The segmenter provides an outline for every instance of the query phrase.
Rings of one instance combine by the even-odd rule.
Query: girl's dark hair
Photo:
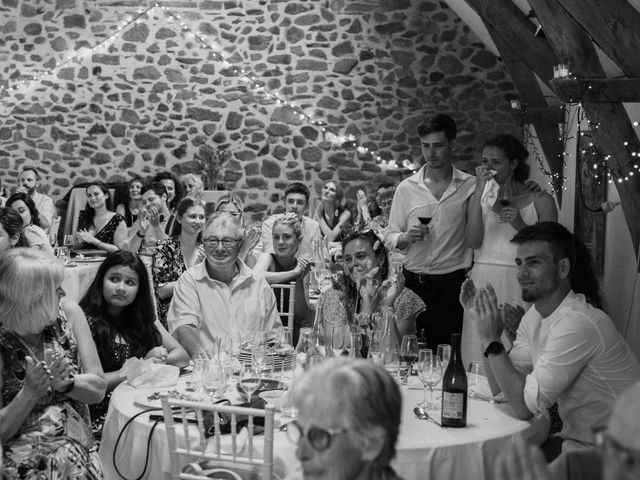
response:
[[[530,168],[526,161],[529,155],[529,153],[521,142],[521,141],[512,135],[506,134],[497,134],[485,141],[482,147],[483,151],[485,147],[495,147],[501,149],[509,161],[517,161],[517,165],[513,173],[513,178],[518,182],[524,182],[529,178]]]
[[[39,216],[39,213],[36,206],[31,197],[27,194],[23,192],[19,192],[11,195],[8,199],[6,203],[6,207],[11,207],[14,202],[19,201],[23,201],[29,210],[31,216],[32,224],[37,226],[42,227]]]
[[[14,247],[30,247],[30,245],[24,234],[24,230],[22,217],[17,212],[10,208],[6,207],[0,207],[0,224],[7,233],[10,238],[17,234],[19,235],[18,241]]]
[[[569,279],[571,288],[575,293],[579,293],[584,295],[588,303],[597,308],[602,309],[603,304],[599,288],[599,282],[592,266],[591,255],[587,247],[582,240],[559,223],[547,221],[534,224],[523,228],[514,236],[511,242],[518,244],[535,241],[548,243],[554,260],[558,262],[565,258],[569,259],[570,267]]]
[[[144,358],[148,351],[162,344],[162,337],[155,325],[155,313],[152,307],[153,303],[149,279],[146,267],[140,258],[135,254],[127,251],[119,250],[108,255],[100,266],[95,278],[88,290],[80,302],[83,311],[94,319],[93,337],[96,344],[101,363],[105,372],[118,370],[121,366],[117,361],[113,351],[113,346],[118,335],[122,336],[130,346],[132,356]],[[116,318],[108,313],[108,305],[103,295],[103,285],[105,276],[109,269],[117,266],[123,266],[128,267],[138,274],[139,282],[137,295],[134,301],[123,310]]]
[[[178,203],[176,211],[176,221],[174,222],[171,237],[179,237],[181,233],[182,229],[181,221],[177,221],[177,219],[182,217],[189,209],[196,206],[200,206],[204,209],[204,204],[200,201],[191,197],[185,197]],[[198,236],[198,242],[201,242],[201,238],[202,232]]]
[[[79,220],[79,229],[85,229],[92,225],[95,215],[95,209],[91,207],[88,201],[87,202],[84,210],[81,214],[81,218]],[[93,186],[97,186],[107,197],[106,204],[107,208],[110,209],[110,204],[111,196],[108,187],[103,182],[97,181],[93,181],[86,185],[85,192],[88,192],[88,189]]]
[[[178,179],[171,172],[167,171],[163,171],[158,173],[153,177],[152,182],[159,183],[163,180],[169,180],[173,181],[174,185],[175,196],[174,197],[170,204],[168,204],[168,208],[173,212],[177,207],[182,198],[182,186]]]

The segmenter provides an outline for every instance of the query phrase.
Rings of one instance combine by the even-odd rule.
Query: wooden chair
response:
[[[170,398],[168,393],[162,393],[161,399],[169,449],[171,470],[171,479],[198,480],[210,480],[212,476],[207,476],[213,470],[226,472],[228,477],[245,480],[272,480],[273,472],[273,444],[275,407],[267,406],[265,410],[253,408],[174,399]],[[264,417],[264,446],[260,455],[254,447],[254,421],[256,417]],[[221,418],[229,420],[231,442],[230,453],[226,452],[222,446]],[[238,446],[238,417],[246,419],[248,432],[245,446]],[[182,438],[178,439],[178,432],[182,432]],[[210,419],[205,426],[205,418]],[[198,426],[190,425],[195,422]]]
[[[296,282],[293,281],[287,284],[270,284],[276,295],[278,310],[281,317],[286,317],[286,325],[283,327],[288,331],[293,332],[294,327],[295,305]],[[286,297],[284,292],[289,291],[288,306],[288,310],[285,311],[285,301]]]

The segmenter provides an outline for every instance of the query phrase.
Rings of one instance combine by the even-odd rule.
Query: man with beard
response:
[[[45,194],[39,193],[36,189],[40,184],[39,174],[34,167],[26,166],[22,171],[20,175],[20,185],[15,191],[25,193],[31,197],[38,211],[41,226],[47,233],[53,219],[56,215],[56,210],[54,204],[53,199]]]
[[[545,446],[549,454],[559,453],[559,444],[566,450],[595,444],[594,431],[606,425],[614,403],[626,388],[640,379],[640,365],[609,317],[599,307],[598,282],[592,269],[588,250],[582,241],[557,222],[540,222],[520,230],[511,241],[517,245],[516,261],[518,281],[521,287],[523,300],[533,304],[523,317],[512,349],[507,353],[499,340],[503,329],[502,315],[491,285],[477,289],[469,279],[463,284],[460,299],[464,308],[475,310],[488,380],[494,394],[503,393],[517,416],[523,420],[544,412],[557,401],[563,430]]]

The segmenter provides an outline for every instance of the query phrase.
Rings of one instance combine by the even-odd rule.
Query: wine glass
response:
[[[203,374],[205,367],[205,359],[201,358],[195,358],[193,362],[193,366],[190,378],[190,389],[196,392],[201,391],[203,386],[202,383],[203,378]]]
[[[202,384],[206,393],[208,393],[213,403],[215,401],[219,391],[226,386],[226,381],[223,368],[219,361],[211,359],[205,362],[204,370],[202,374]]]
[[[248,366],[243,369],[241,373],[239,382],[240,386],[243,390],[247,396],[247,400],[250,405],[253,392],[257,390],[260,384],[261,380],[259,376],[259,372],[254,371],[254,369]]]
[[[428,409],[437,409],[433,401],[433,389],[440,381],[443,375],[441,362],[437,355],[433,355],[426,356],[422,362],[418,362],[418,376],[425,386],[428,386],[430,391],[430,399],[427,403],[426,396],[426,387],[425,389],[423,402],[418,405]]]
[[[510,184],[505,184],[500,186],[500,188],[498,200],[502,207],[506,207],[511,205],[513,198],[512,189]]]
[[[281,364],[281,382],[284,389],[284,373],[286,361],[294,351],[293,340],[293,332],[290,330],[285,328],[279,330],[276,337],[276,343],[274,353],[280,360]]]
[[[358,353],[362,347],[362,339],[360,333],[353,331],[347,326],[345,326],[344,333],[344,347],[348,354],[348,358],[355,358],[359,356]]]
[[[342,355],[346,346],[346,335],[348,335],[348,330],[347,326],[343,325],[337,326],[335,325],[331,327],[331,349],[334,356],[338,356]]]
[[[252,355],[252,366],[257,372],[264,373],[268,375],[273,369],[273,359],[269,352],[268,346],[265,340],[257,341],[253,342]]]
[[[418,341],[416,335],[404,335],[401,342],[400,353],[403,364],[407,364],[407,373],[405,377],[405,381],[411,375],[411,371],[413,363],[417,360],[418,356]]]
[[[63,238],[63,245],[69,248],[70,250],[74,245],[75,241],[74,240],[74,235],[70,234],[65,234]]]
[[[440,359],[441,360],[443,369],[446,369],[447,365],[448,365],[451,353],[451,346],[448,344],[439,344],[437,347],[437,355]]]
[[[391,375],[395,379],[397,379],[400,368],[400,349],[389,349],[385,354],[383,358],[384,367]]]

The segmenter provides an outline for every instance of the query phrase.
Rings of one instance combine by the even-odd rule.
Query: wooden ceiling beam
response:
[[[640,102],[640,78],[618,78],[614,79],[600,78],[568,78],[556,78],[551,81],[551,86],[554,92],[563,102],[571,103],[585,101],[593,102],[597,103],[602,102]]]
[[[491,26],[509,45],[519,58],[543,81],[548,84],[553,77],[553,66],[559,63],[546,39],[535,35],[535,26],[511,0],[466,0],[467,4],[476,11],[487,27]],[[499,48],[501,55],[503,51]]]
[[[572,73],[578,77],[606,77],[591,38],[557,0],[529,0],[529,4],[535,11],[549,42],[557,57],[570,62]],[[594,142],[603,153],[611,155],[608,161],[611,166],[622,171],[628,170],[632,163],[632,158],[624,143],[640,144],[626,111],[621,103],[597,103],[586,101],[581,103],[589,121],[598,123],[599,127],[593,135]],[[639,176],[635,175],[631,180],[616,184],[622,203],[622,207],[636,252],[640,241],[640,187]]]
[[[557,0],[566,10],[582,27],[592,38],[595,43],[630,77],[640,77],[640,62],[638,62],[638,52],[640,52],[640,12],[630,4],[628,0]]]

